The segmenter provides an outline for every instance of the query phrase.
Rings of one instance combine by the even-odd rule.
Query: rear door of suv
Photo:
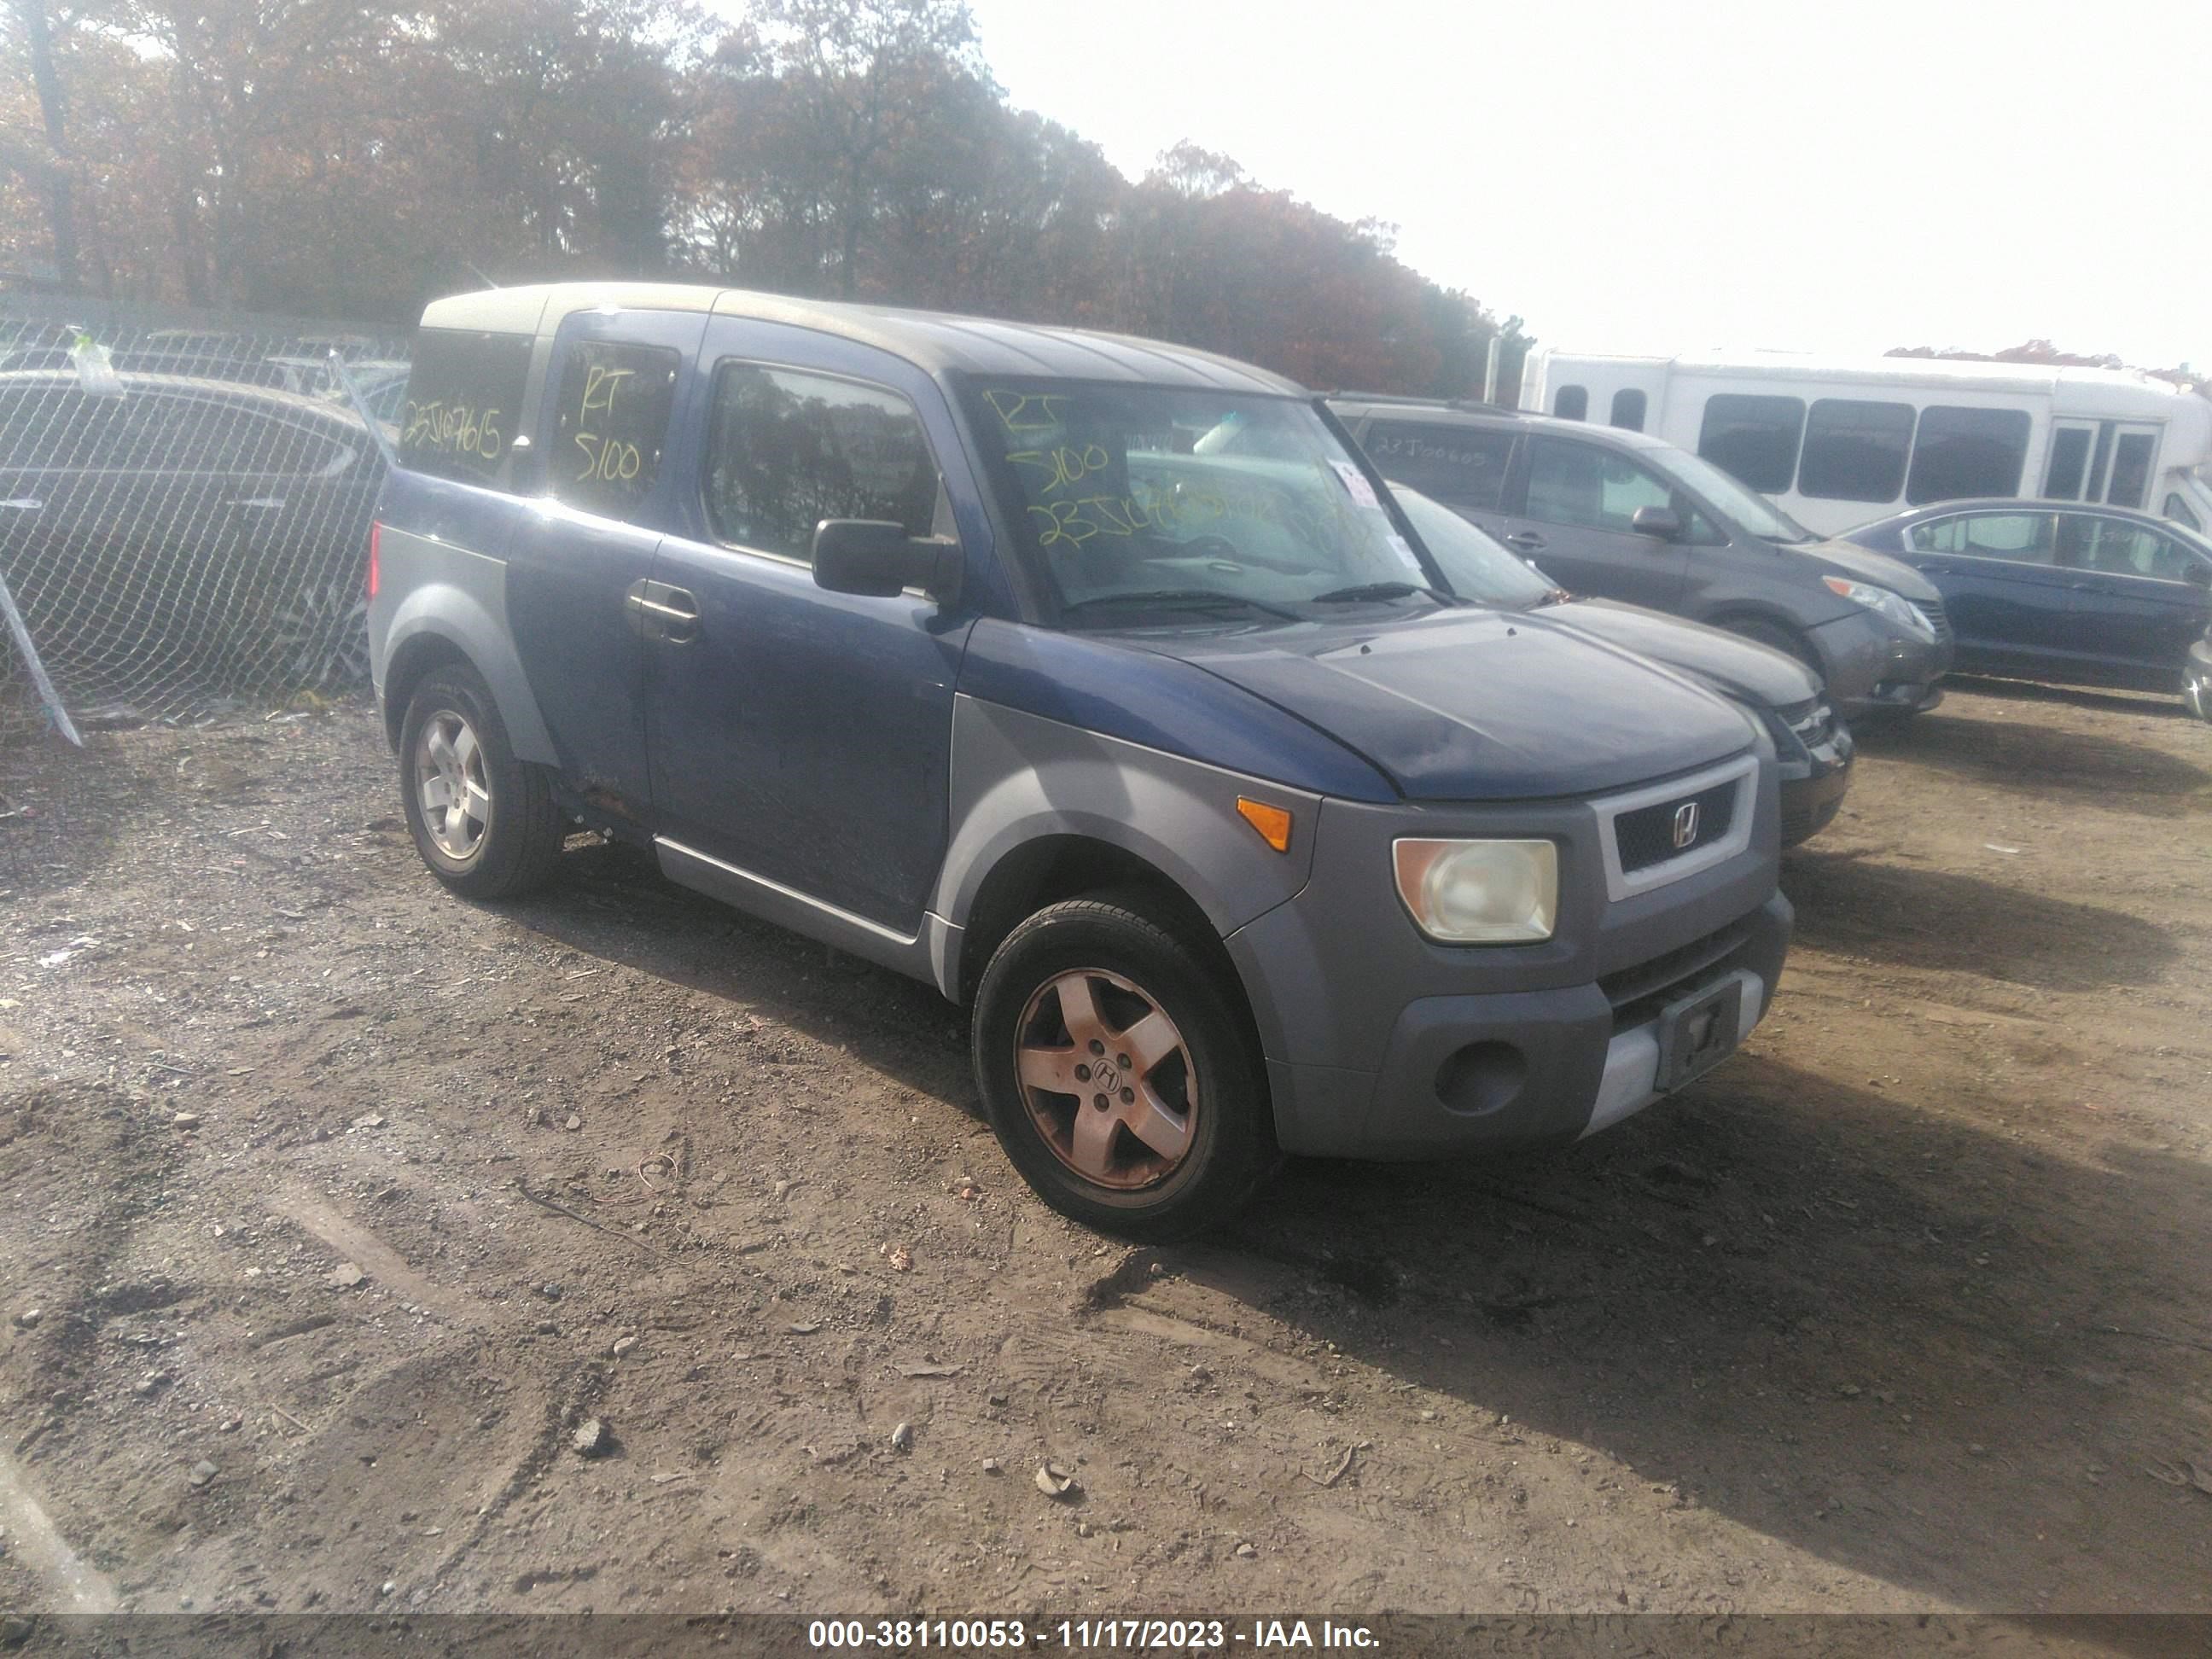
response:
[[[506,591],[509,628],[565,775],[598,809],[636,824],[647,819],[651,789],[647,756],[645,676],[648,643],[684,629],[681,600],[671,605],[649,583],[678,471],[666,463],[673,416],[688,383],[707,319],[702,312],[575,312],[562,320],[544,380],[536,427],[537,478],[544,491],[516,520],[507,554]]]

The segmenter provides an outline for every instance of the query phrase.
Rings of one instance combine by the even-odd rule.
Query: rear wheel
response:
[[[403,724],[400,750],[403,798],[407,822],[423,861],[446,886],[468,897],[494,899],[519,896],[544,884],[555,869],[568,829],[544,771],[516,757],[494,700],[480,677],[471,668],[456,664],[431,673],[414,691]]]
[[[1014,930],[991,958],[978,990],[972,1042],[975,1068],[993,1127],[1015,1167],[1048,1205],[1084,1224],[1147,1242],[1182,1237],[1228,1218],[1245,1200],[1276,1161],[1261,1066],[1246,1028],[1215,970],[1167,927],[1144,913],[1142,898],[1115,893],[1066,901],[1035,914]]]

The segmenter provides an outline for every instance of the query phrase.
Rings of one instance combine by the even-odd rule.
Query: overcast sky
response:
[[[1726,345],[1866,351],[1920,343],[1991,350],[2033,337],[2148,366],[2212,362],[2212,5],[1984,3],[1972,0],[1623,3],[1237,0],[972,0],[988,60],[1014,101],[1072,125],[1133,177],[1182,137],[1231,155],[1267,187],[1286,189],[1339,216],[1395,221],[1404,260],[1559,345],[1664,353]]]

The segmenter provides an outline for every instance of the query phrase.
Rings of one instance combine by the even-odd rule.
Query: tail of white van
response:
[[[2103,503],[2158,513],[2199,531],[2212,524],[2212,488],[2203,471],[2212,459],[2212,401],[2140,372],[1928,359],[1825,357],[1777,353],[1664,357],[1574,354],[1537,347],[1522,367],[1521,407],[1536,412],[1647,431],[1723,466],[1814,531],[1830,535],[1910,506],[1970,496],[2006,495]]]

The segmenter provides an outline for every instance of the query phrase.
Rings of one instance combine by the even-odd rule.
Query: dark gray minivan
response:
[[[1900,717],[1934,707],[1953,647],[1939,591],[1911,567],[1843,542],[1822,540],[1711,463],[1644,434],[1478,405],[1343,393],[1328,403],[1382,471],[1443,502],[1577,593],[1626,601],[1733,631],[1795,655],[1821,677],[1836,712],[1850,721]]]

